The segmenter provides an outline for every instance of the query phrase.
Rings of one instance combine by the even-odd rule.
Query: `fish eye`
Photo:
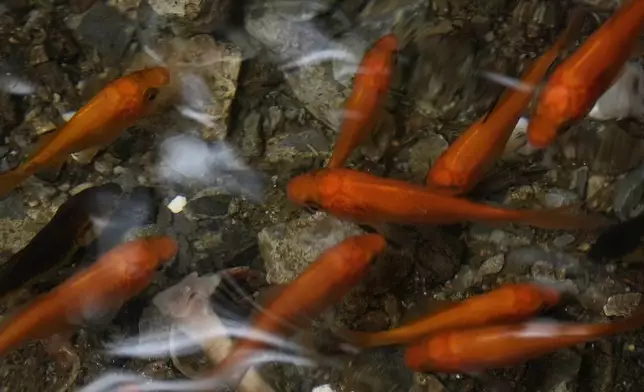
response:
[[[155,88],[150,88],[145,91],[144,96],[147,101],[154,101],[157,96],[159,92],[159,89]]]

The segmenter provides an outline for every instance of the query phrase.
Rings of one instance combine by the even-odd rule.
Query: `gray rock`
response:
[[[551,263],[542,260],[538,260],[530,267],[532,277],[536,279],[555,280],[555,271],[554,267]]]
[[[83,17],[82,21],[78,27],[77,32],[82,42],[96,49],[102,60],[107,63],[112,64],[118,64],[132,38],[135,28],[134,24],[126,17],[114,8],[106,5],[102,2],[96,2]]]
[[[518,228],[511,232],[498,229],[493,229],[490,234],[488,241],[495,244],[501,250],[506,250],[510,248],[527,245],[531,243],[534,237],[534,232],[527,228]]]
[[[275,136],[267,141],[266,152],[266,160],[271,163],[292,162],[297,159],[299,160],[318,157],[322,153],[328,151],[330,147],[330,143],[321,132],[312,129],[295,133],[291,133]]]
[[[480,275],[468,265],[463,265],[459,271],[456,275],[447,285],[452,292],[462,292],[468,289],[481,283],[482,280]]]
[[[182,35],[188,35],[198,33],[208,33],[217,28],[225,25],[229,22],[234,1],[230,0],[148,0],[149,4],[152,9],[163,21],[168,22],[176,33]]]
[[[586,195],[586,187],[589,175],[589,170],[587,166],[582,166],[572,171],[571,176],[571,182],[569,188],[570,190],[574,191],[578,194],[580,198],[584,198]]]
[[[264,121],[262,126],[263,130],[264,137],[270,137],[274,135],[282,124],[284,120],[284,114],[281,108],[277,106],[272,106],[268,108],[267,113],[264,117]]]
[[[310,216],[305,216],[296,220],[265,228],[259,233],[258,237],[260,252],[264,261],[267,273],[267,280],[272,284],[288,283],[294,279],[302,272],[325,250],[339,243],[350,236],[363,234],[364,232],[355,224],[339,220],[324,213],[320,212]]]
[[[277,3],[265,2],[250,8],[246,15],[245,26],[248,32],[270,50],[277,57],[277,62],[288,63],[299,62],[305,57],[319,51],[334,49],[334,45],[330,38],[317,29],[311,22],[295,22],[291,16],[275,7]],[[333,78],[332,70],[329,66],[317,64],[310,64],[303,67],[292,69],[286,73],[285,77],[295,96],[313,116],[335,130],[339,128],[341,117],[341,109],[346,96],[339,85]]]
[[[523,246],[511,250],[506,254],[505,261],[505,272],[517,274],[526,274],[534,263],[540,260],[548,260],[549,256],[548,252],[544,249],[538,246]]]
[[[420,140],[415,144],[409,148],[408,152],[409,156],[409,163],[412,174],[416,177],[426,176],[426,175],[429,170],[435,163],[438,158],[448,147],[447,141],[440,135],[433,132],[430,132],[429,136]]]
[[[546,207],[553,208],[557,208],[572,204],[577,201],[579,197],[576,193],[569,191],[561,189],[552,189],[543,196],[543,202]]]
[[[479,269],[479,273],[481,276],[497,274],[503,269],[505,261],[505,254],[498,254],[494,256],[485,260]]]
[[[614,295],[608,298],[607,302],[603,309],[606,316],[630,316],[640,303],[642,295],[639,293],[628,293],[622,294]]]
[[[552,242],[553,246],[559,248],[563,248],[571,244],[575,241],[575,237],[573,235],[569,234],[563,234],[563,235],[556,237]]]
[[[214,194],[200,197],[194,199],[189,202],[186,208],[186,215],[193,220],[196,220],[200,218],[210,218],[225,217],[228,213],[230,204],[232,200],[232,196],[224,194]]]
[[[246,157],[257,157],[261,156],[264,150],[261,119],[262,120],[260,113],[252,112],[245,117],[243,124],[243,134],[241,150]]]

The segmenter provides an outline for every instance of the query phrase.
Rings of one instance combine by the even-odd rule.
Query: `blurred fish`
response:
[[[45,169],[62,165],[70,154],[85,150],[104,147],[113,142],[127,128],[131,126],[140,118],[148,114],[160,88],[169,83],[169,74],[167,69],[160,67],[154,67],[132,73],[111,82],[74,115],[60,130],[42,136],[28,160],[16,169],[0,175],[0,196],[6,195],[29,176]]]
[[[374,130],[381,118],[387,98],[398,46],[397,40],[393,33],[380,38],[366,54],[360,64],[355,78],[353,90],[344,107],[344,116],[338,139],[334,147],[332,155],[328,164],[328,168],[335,168],[342,167],[350,155],[361,142]]]
[[[618,259],[634,252],[642,247],[644,235],[644,214],[609,227],[600,234],[588,252],[588,257],[592,260],[597,261]]]
[[[0,266],[0,296],[22,287],[30,280],[54,268],[59,267],[70,261],[71,257],[79,247],[87,246],[87,234],[91,238],[98,236],[104,227],[100,221],[104,220],[113,212],[122,193],[120,186],[114,183],[109,183],[104,185],[90,188],[70,197],[57,211],[53,217],[37,235],[22,249]]]
[[[491,112],[480,119],[458,137],[440,157],[427,174],[427,184],[431,190],[442,194],[453,195],[459,195],[468,192],[478,183],[504,152],[507,143],[522,113],[528,105],[532,97],[532,92],[508,88]],[[553,63],[560,53],[577,35],[583,24],[585,14],[578,10],[574,13],[568,26],[561,34],[551,48],[534,62],[522,76],[521,83],[528,85],[536,85],[540,83]]]
[[[365,224],[392,223],[414,225],[432,224],[437,225],[451,224],[468,221],[479,221],[490,222],[501,221],[519,223],[547,229],[590,229],[607,225],[611,221],[600,215],[579,215],[568,213],[560,209],[518,210],[502,208],[430,192],[424,187],[397,180],[377,177],[369,174],[347,169],[322,169],[315,172],[301,175],[292,179],[288,184],[287,191],[288,198],[294,203],[304,206],[322,208],[335,216]]]
[[[385,251],[386,240],[378,234],[368,234],[348,238],[339,244],[325,251],[297,278],[292,282],[260,313],[252,320],[252,328],[264,334],[277,335],[291,335],[299,328],[307,327],[314,318],[318,316],[326,309],[340,301],[366,274],[373,258]],[[265,343],[248,338],[238,340],[227,357],[214,370],[214,375],[222,375],[240,366],[247,367],[242,363],[253,357],[253,352],[266,347]]]
[[[558,66],[546,84],[537,101],[535,110],[528,127],[529,142],[535,147],[544,148],[552,144],[560,130],[585,116],[604,92],[612,85],[619,76],[627,60],[638,47],[640,35],[644,26],[644,0],[629,0],[618,10],[598,29],[568,58]]]
[[[178,250],[176,241],[169,237],[151,237],[130,242],[113,249],[102,257],[92,266],[74,275],[50,292],[40,296],[30,304],[12,315],[6,316],[0,329],[0,355],[6,354],[10,350],[32,340],[48,338],[53,335],[65,333],[75,329],[81,321],[86,321],[98,314],[119,309],[123,303],[139,293],[147,287],[159,265],[172,259]]]
[[[125,239],[126,234],[132,230],[150,225],[156,222],[157,217],[161,200],[154,188],[139,186],[132,190],[129,196],[124,196],[118,206],[116,210],[110,217],[109,221],[105,222],[105,227],[90,247],[90,254],[95,255],[100,255],[118,245]]]
[[[639,328],[644,325],[644,312],[640,312],[632,317],[612,323],[598,324],[587,324],[535,321],[516,324],[488,326],[484,327],[443,332],[429,337],[408,347],[405,353],[405,362],[411,370],[422,372],[459,373],[472,373],[493,369],[517,365],[526,361],[557,350],[602,338],[606,336]]]
[[[374,333],[347,331],[341,332],[340,335],[354,345],[361,347],[371,347],[405,343],[409,343],[431,334],[441,331],[501,323],[522,321],[559,302],[560,294],[556,289],[534,284],[509,284],[484,294],[475,296],[459,304],[455,304],[447,309],[423,318],[396,329]]]

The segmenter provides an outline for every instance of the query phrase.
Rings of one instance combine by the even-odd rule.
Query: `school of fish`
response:
[[[354,150],[370,135],[383,119],[400,43],[393,33],[383,36],[372,45],[359,65],[351,94],[345,104],[343,121],[327,167],[292,178],[287,187],[287,199],[300,206],[321,209],[338,218],[376,227],[382,224],[421,225],[441,225],[472,221],[518,223],[545,229],[598,229],[612,223],[604,215],[575,213],[569,209],[516,210],[470,200],[465,197],[497,162],[519,118],[535,100],[528,131],[529,143],[540,148],[550,145],[568,124],[581,119],[616,78],[637,44],[644,22],[644,0],[631,0],[621,8],[548,76],[549,68],[579,34],[585,13],[574,10],[567,26],[552,46],[526,69],[521,81],[534,87],[547,80],[539,93],[507,89],[488,113],[459,135],[428,172],[424,186],[344,168]],[[410,322],[393,330],[374,332],[335,330],[336,337],[361,349],[389,345],[405,345],[405,362],[411,370],[424,372],[471,373],[518,364],[556,350],[644,326],[644,310],[612,323],[588,324],[533,320],[543,311],[558,305],[562,295],[557,288],[535,283],[506,284]],[[0,326],[0,356],[32,340],[68,334],[95,317],[111,314],[149,285],[156,271],[178,253],[178,243],[168,235],[136,239],[115,246],[93,264],[71,276],[61,284],[5,317]],[[27,161],[15,169],[0,175],[0,197],[8,194],[34,173],[63,164],[71,153],[106,147],[140,119],[150,114],[157,93],[171,81],[168,68],[154,67],[131,73],[111,82],[74,115],[67,124],[39,141]],[[387,252],[387,239],[379,234],[352,235],[325,251],[250,320],[250,326],[260,332],[286,338],[310,326],[311,322],[340,301],[366,277],[374,260]],[[46,226],[30,246],[21,251],[0,271],[1,295],[16,289],[30,278],[22,267],[29,265],[39,274],[52,268],[41,248],[54,236],[62,249],[74,246],[73,241]],[[268,343],[247,337],[237,340],[228,356],[208,374],[213,378],[248,369],[245,364],[255,351],[268,347]],[[52,221],[62,222],[70,233],[81,233],[88,224],[88,214],[108,214],[91,200],[92,191],[76,196],[83,208],[63,206]],[[104,190],[112,201],[122,191],[109,184]]]

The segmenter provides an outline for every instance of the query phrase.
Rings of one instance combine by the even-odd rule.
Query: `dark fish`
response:
[[[159,206],[161,201],[154,189],[149,187],[140,186],[133,189],[130,195],[120,202],[117,209],[111,217],[105,228],[101,234],[92,245],[89,253],[93,256],[99,256],[104,253],[123,242],[125,234],[132,229],[143,227],[155,223],[159,210]]]
[[[588,252],[588,256],[591,260],[598,261],[609,259],[617,259],[627,255],[635,251],[642,243],[642,237],[644,237],[644,214],[609,227],[601,233]]]
[[[4,295],[21,287],[32,279],[67,263],[72,259],[72,255],[80,248],[84,246],[83,241],[87,235],[96,236],[102,227],[93,224],[93,220],[98,221],[106,219],[113,211],[122,192],[120,186],[113,183],[87,189],[69,198],[59,209],[47,225],[31,240],[27,246],[15,254],[6,262],[0,266],[0,295]]]

